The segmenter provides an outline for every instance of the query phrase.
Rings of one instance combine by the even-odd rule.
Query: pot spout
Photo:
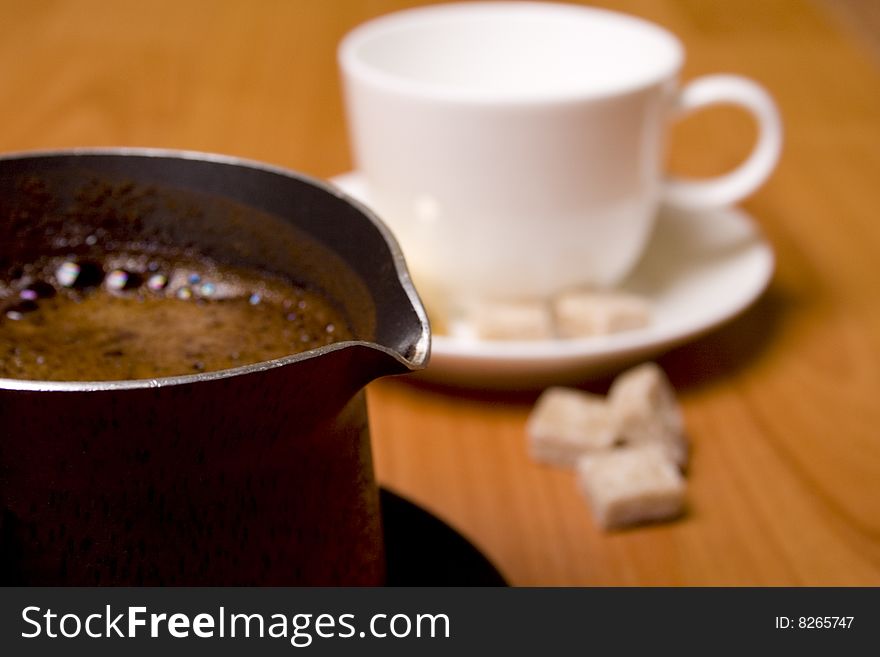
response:
[[[370,209],[332,187],[335,196],[361,215],[361,221],[354,224],[345,233],[347,237],[333,246],[363,282],[371,302],[372,310],[370,314],[376,323],[372,326],[373,339],[352,344],[354,359],[352,365],[359,373],[364,385],[370,381],[383,376],[403,374],[425,369],[430,359],[431,335],[428,317],[410,276],[402,251],[394,236],[381,220]],[[359,300],[348,297],[348,301],[357,306]],[[354,314],[363,318],[363,313],[355,310]],[[346,291],[351,292],[355,286],[346,286]],[[356,247],[346,252],[349,245]],[[370,248],[363,247],[371,242]]]

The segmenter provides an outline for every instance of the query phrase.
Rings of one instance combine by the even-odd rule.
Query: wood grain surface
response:
[[[745,204],[777,251],[778,269],[769,290],[755,306],[733,323],[660,359],[680,394],[694,450],[689,480],[687,516],[677,522],[606,535],[595,527],[569,473],[534,464],[526,455],[524,425],[534,394],[464,393],[395,380],[372,384],[369,397],[377,471],[381,482],[449,521],[479,546],[515,585],[880,585],[880,246],[880,68],[865,40],[823,5],[796,0],[623,0],[601,4],[659,22],[679,35],[689,51],[683,79],[710,72],[734,72],[756,78],[773,92],[785,117],[786,141],[782,161],[770,181]],[[323,177],[341,173],[351,166],[335,57],[336,44],[346,31],[370,17],[419,3],[396,0],[150,0],[0,0],[0,151],[96,145],[138,145],[216,151],[267,161]],[[695,116],[673,128],[669,167],[680,174],[710,175],[732,168],[748,149],[754,130],[747,116],[720,108]],[[585,385],[604,392],[607,380]]]

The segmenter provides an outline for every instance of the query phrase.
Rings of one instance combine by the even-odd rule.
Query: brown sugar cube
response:
[[[490,340],[540,340],[554,338],[552,316],[546,304],[537,301],[483,302],[472,315],[473,326],[477,337]]]
[[[578,458],[583,454],[611,448],[615,443],[617,437],[609,407],[604,398],[574,389],[556,387],[547,389],[538,400],[529,418],[527,426],[530,454],[534,459],[548,464],[566,467],[573,466]]]
[[[571,291],[561,295],[555,300],[554,309],[557,331],[560,337],[571,338],[610,334],[645,327],[650,323],[650,307],[645,300],[635,295],[619,292]]]
[[[623,442],[628,445],[655,444],[662,446],[674,462],[683,469],[688,459],[688,444],[682,415],[672,386],[661,368],[653,363],[646,363],[624,372],[612,384],[608,398],[613,420]]]
[[[685,482],[678,468],[668,457],[666,452],[658,445],[633,446],[582,456],[578,461],[576,467],[578,483],[590,505],[597,524],[607,530],[622,528],[641,523],[671,519],[683,513],[685,499]]]

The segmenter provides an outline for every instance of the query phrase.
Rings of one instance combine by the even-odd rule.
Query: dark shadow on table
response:
[[[387,585],[392,586],[507,586],[505,579],[492,563],[471,542],[442,520],[386,488],[381,488],[380,493],[387,564]]]

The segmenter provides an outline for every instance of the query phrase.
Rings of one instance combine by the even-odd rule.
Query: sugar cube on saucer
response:
[[[632,445],[655,444],[664,448],[672,461],[682,468],[686,466],[688,455],[688,446],[683,417],[671,384],[661,368],[653,363],[645,363],[623,373],[613,382],[608,395],[610,409],[614,424],[624,444]]]
[[[635,295],[620,292],[586,291],[579,290],[566,292],[557,297],[554,304],[554,309],[557,331],[560,337],[570,338],[603,335],[645,327],[650,323],[650,306],[644,299]]]
[[[685,482],[679,470],[661,446],[647,444],[590,454],[579,458],[576,465],[578,483],[590,505],[597,524],[605,530],[627,527],[631,525],[674,518],[682,513],[685,500]]]
[[[546,304],[538,301],[486,301],[478,306],[473,312],[472,321],[477,337],[489,340],[539,340],[552,338],[554,334],[552,316]]]
[[[610,409],[604,398],[574,389],[556,387],[547,389],[539,398],[529,417],[526,429],[529,440],[529,449],[533,458],[544,463],[566,467],[574,464],[582,454],[612,448],[617,437]]]

